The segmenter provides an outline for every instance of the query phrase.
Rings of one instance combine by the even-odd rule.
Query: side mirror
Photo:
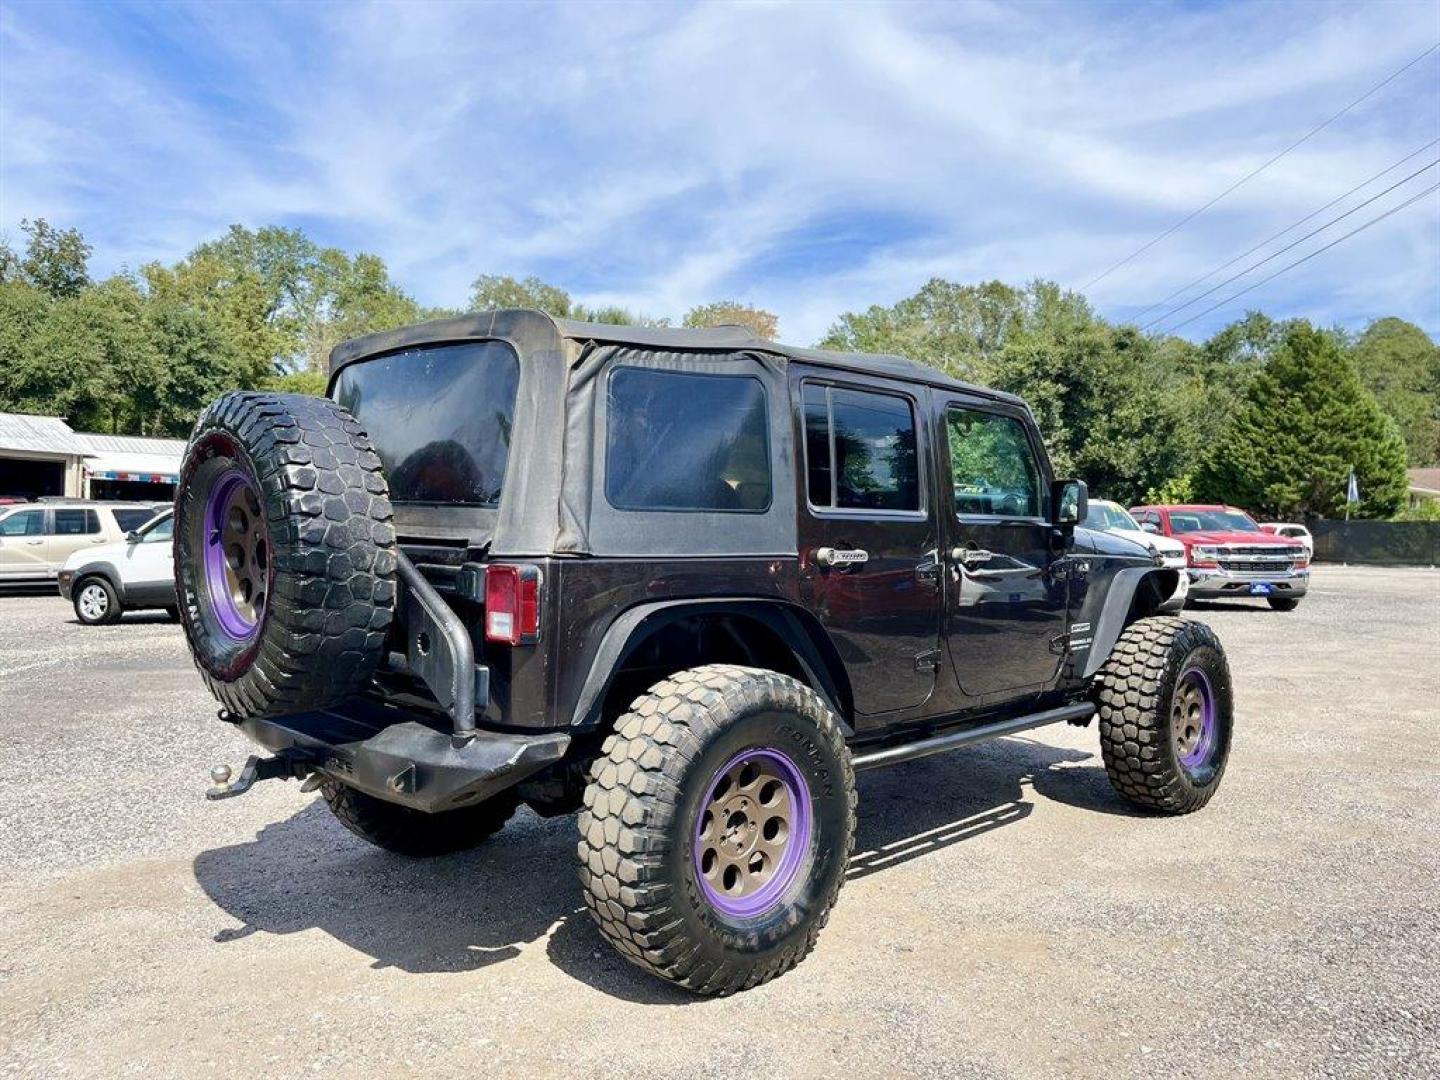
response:
[[[136,544],[141,541],[141,537],[138,531],[134,530],[130,530],[126,534],[125,538],[127,543],[132,544]]]
[[[1157,524],[1150,521],[1141,523],[1141,528],[1144,532],[1152,534],[1159,534],[1160,530]]]
[[[1085,519],[1088,513],[1088,488],[1084,481],[1076,479],[1054,480],[1051,492],[1052,524],[1063,527],[1073,527]]]

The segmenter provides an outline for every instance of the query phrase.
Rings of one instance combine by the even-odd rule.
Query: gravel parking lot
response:
[[[364,846],[294,784],[265,783],[243,798],[211,805],[202,796],[211,763],[242,763],[248,744],[222,723],[191,665],[180,628],[158,615],[132,615],[115,627],[84,628],[53,595],[0,596],[0,1070],[19,1076],[410,1074],[493,1076],[1005,1077],[1434,1076],[1440,1073],[1440,761],[1440,571],[1318,568],[1311,596],[1291,615],[1241,603],[1195,610],[1226,642],[1237,684],[1238,728],[1226,786],[1204,812],[1175,820],[1130,814],[1109,791],[1092,729],[1057,728],[862,776],[858,846],[849,881],[816,953],[788,977],[730,1000],[694,1000],[631,968],[604,944],[579,906],[570,818],[542,822],[526,811],[482,850],[434,862],[410,862]]]

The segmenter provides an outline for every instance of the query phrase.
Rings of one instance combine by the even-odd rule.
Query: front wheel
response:
[[[593,767],[579,820],[581,877],[585,900],[603,935],[632,962],[691,991],[720,995],[754,987],[790,970],[812,950],[843,882],[855,828],[855,779],[837,719],[811,688],[773,671],[712,664],[678,673],[651,688],[621,717]]]
[[[1219,639],[1206,624],[1173,617],[1153,617],[1139,620],[1125,630],[1096,679],[1102,757],[1112,785],[1127,801],[1144,808],[1170,814],[1190,813],[1205,805],[1218,788],[1228,760],[1233,723],[1233,703],[1229,668]]]
[[[103,577],[92,577],[82,581],[74,593],[72,602],[77,617],[84,625],[104,625],[114,622],[122,614],[123,606],[114,589]]]
[[[1278,597],[1272,596],[1268,598],[1269,606],[1274,610],[1284,612],[1294,611],[1299,606],[1299,600],[1294,598]]]

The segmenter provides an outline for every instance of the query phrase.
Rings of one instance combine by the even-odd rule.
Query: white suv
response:
[[[1314,551],[1314,542],[1312,534],[1305,525],[1294,523],[1260,523],[1260,529],[1264,532],[1297,540],[1304,545],[1308,555],[1313,559]]]
[[[29,503],[0,507],[0,583],[54,580],[59,570],[74,552],[91,550],[121,541],[128,533],[153,518],[158,511],[153,504],[66,501],[49,503]]]
[[[113,622],[126,609],[163,608],[176,616],[177,606],[173,568],[173,510],[166,510],[139,529],[129,533],[124,541],[72,555],[58,573],[60,595],[72,602],[78,619],[89,626]]]
[[[1160,608],[1162,612],[1178,612],[1185,606],[1189,585],[1186,550],[1180,541],[1144,530],[1126,510],[1117,503],[1091,497],[1088,502],[1087,516],[1081,524],[1086,528],[1115,534],[1155,551],[1162,559],[1165,567],[1179,570],[1177,588]]]

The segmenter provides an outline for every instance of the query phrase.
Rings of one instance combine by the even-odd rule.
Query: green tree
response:
[[[536,309],[557,318],[574,318],[574,308],[569,294],[558,287],[548,284],[533,276],[521,280],[501,275],[481,275],[473,282],[468,308],[473,311],[480,311],[523,308]]]
[[[22,280],[55,298],[72,297],[80,293],[89,283],[88,262],[92,249],[77,229],[57,229],[42,218],[34,221],[22,220],[20,227],[28,238],[24,257],[16,256],[6,244],[0,259],[0,281]]]
[[[888,307],[875,305],[862,312],[843,313],[820,342],[820,347],[845,351],[894,353],[972,381],[985,382],[992,378],[992,365],[1005,345],[1033,317],[1037,286],[1022,290],[994,281],[969,286],[932,277],[916,294]]]
[[[1406,443],[1408,464],[1419,467],[1440,464],[1440,349],[1419,326],[1391,316],[1372,322],[1351,348],[1351,357],[1362,381],[1375,396],[1380,405],[1396,422]]]
[[[769,311],[735,301],[719,301],[690,309],[683,318],[682,326],[693,328],[714,327],[728,325],[742,325],[758,338],[772,341],[778,339],[778,317]]]
[[[1334,515],[1344,510],[1348,475],[1354,467],[1362,499],[1357,511],[1361,517],[1390,517],[1402,506],[1406,494],[1405,446],[1394,424],[1362,384],[1335,335],[1293,322],[1249,387],[1227,435],[1211,449],[1194,477],[1200,497],[1237,504],[1266,517],[1291,518],[1303,515]]]

